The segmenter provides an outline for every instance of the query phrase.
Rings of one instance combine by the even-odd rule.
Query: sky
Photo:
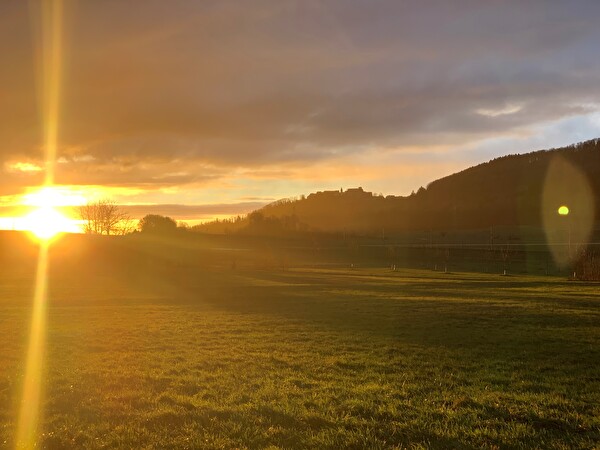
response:
[[[298,196],[321,190],[357,187],[387,195],[405,195],[438,178],[502,155],[562,146],[600,136],[600,61],[598,57],[600,1],[527,1],[287,1],[146,1],[142,2],[65,0],[62,27],[61,82],[55,181],[77,199],[110,198],[129,209],[136,218],[152,212],[192,221],[245,213],[277,199]],[[44,181],[43,117],[41,107],[39,7],[33,2],[14,1],[0,2],[0,216],[16,215],[25,197]]]

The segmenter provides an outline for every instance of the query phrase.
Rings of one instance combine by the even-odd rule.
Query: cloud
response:
[[[475,111],[479,114],[490,117],[495,117],[512,114],[519,112],[523,107],[523,105],[517,104],[508,104],[496,109],[479,109]]]
[[[298,167],[335,166],[336,161],[366,155],[379,159],[386,151],[440,146],[470,148],[492,136],[509,139],[547,123],[598,111],[600,100],[600,61],[596,56],[600,33],[597,23],[600,7],[598,2],[578,2],[577,7],[561,3],[530,2],[523,4],[465,1],[451,5],[447,2],[343,1],[257,1],[250,6],[242,2],[146,1],[143,6],[119,1],[66,3],[65,52],[57,182],[68,184],[90,184],[152,188],[208,185],[242,171],[259,180],[270,172],[290,177],[298,176]],[[25,161],[33,167],[42,165],[36,57],[36,36],[26,3],[6,2],[0,5],[0,50],[3,56],[0,85],[4,87],[0,110],[0,162],[4,168],[2,186],[26,186],[38,179],[31,174],[7,173],[15,162]]]
[[[43,170],[41,166],[34,163],[18,161],[11,163],[6,163],[5,166],[6,171],[11,172],[39,172]]]

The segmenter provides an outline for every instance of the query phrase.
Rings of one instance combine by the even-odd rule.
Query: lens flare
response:
[[[49,239],[43,239],[40,243],[31,323],[22,394],[15,441],[17,448],[31,449],[38,446],[39,426],[42,416],[44,360],[46,329],[47,281]],[[45,188],[51,188],[54,182],[54,167],[57,153],[62,47],[62,28],[63,6],[62,0],[44,0],[38,4],[41,14],[41,33],[39,37],[41,46],[41,97],[45,161]],[[40,224],[39,233],[41,237],[49,237],[56,229],[58,223],[62,221],[51,205],[42,205],[40,209],[34,212],[32,220]]]
[[[557,265],[564,267],[569,266],[577,256],[577,252],[583,250],[590,237],[594,221],[594,194],[586,175],[573,163],[562,157],[555,157],[550,163],[547,170],[543,192],[541,212],[547,244]]]
[[[38,426],[41,413],[42,393],[43,387],[42,380],[45,343],[47,288],[48,241],[43,241],[40,246],[36,278],[32,316],[23,388],[16,440],[16,447],[20,449],[36,448]]]

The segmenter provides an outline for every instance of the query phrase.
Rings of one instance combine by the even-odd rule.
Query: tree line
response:
[[[82,223],[82,228],[85,234],[106,235],[125,235],[137,232],[156,234],[171,234],[187,227],[184,225],[178,225],[176,221],[170,217],[154,214],[148,214],[138,221],[134,219],[120,206],[112,200],[105,199],[101,199],[78,207],[78,216]]]

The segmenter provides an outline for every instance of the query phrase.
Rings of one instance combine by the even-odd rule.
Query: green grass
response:
[[[514,277],[407,270],[396,272],[380,269],[332,270],[216,270],[193,268],[168,268],[155,273],[124,278],[71,272],[54,274],[50,280],[43,427],[42,448],[593,448],[600,445],[600,291],[597,286],[544,277]],[[13,445],[30,313],[31,277],[4,274],[0,290],[0,418],[0,444]]]

